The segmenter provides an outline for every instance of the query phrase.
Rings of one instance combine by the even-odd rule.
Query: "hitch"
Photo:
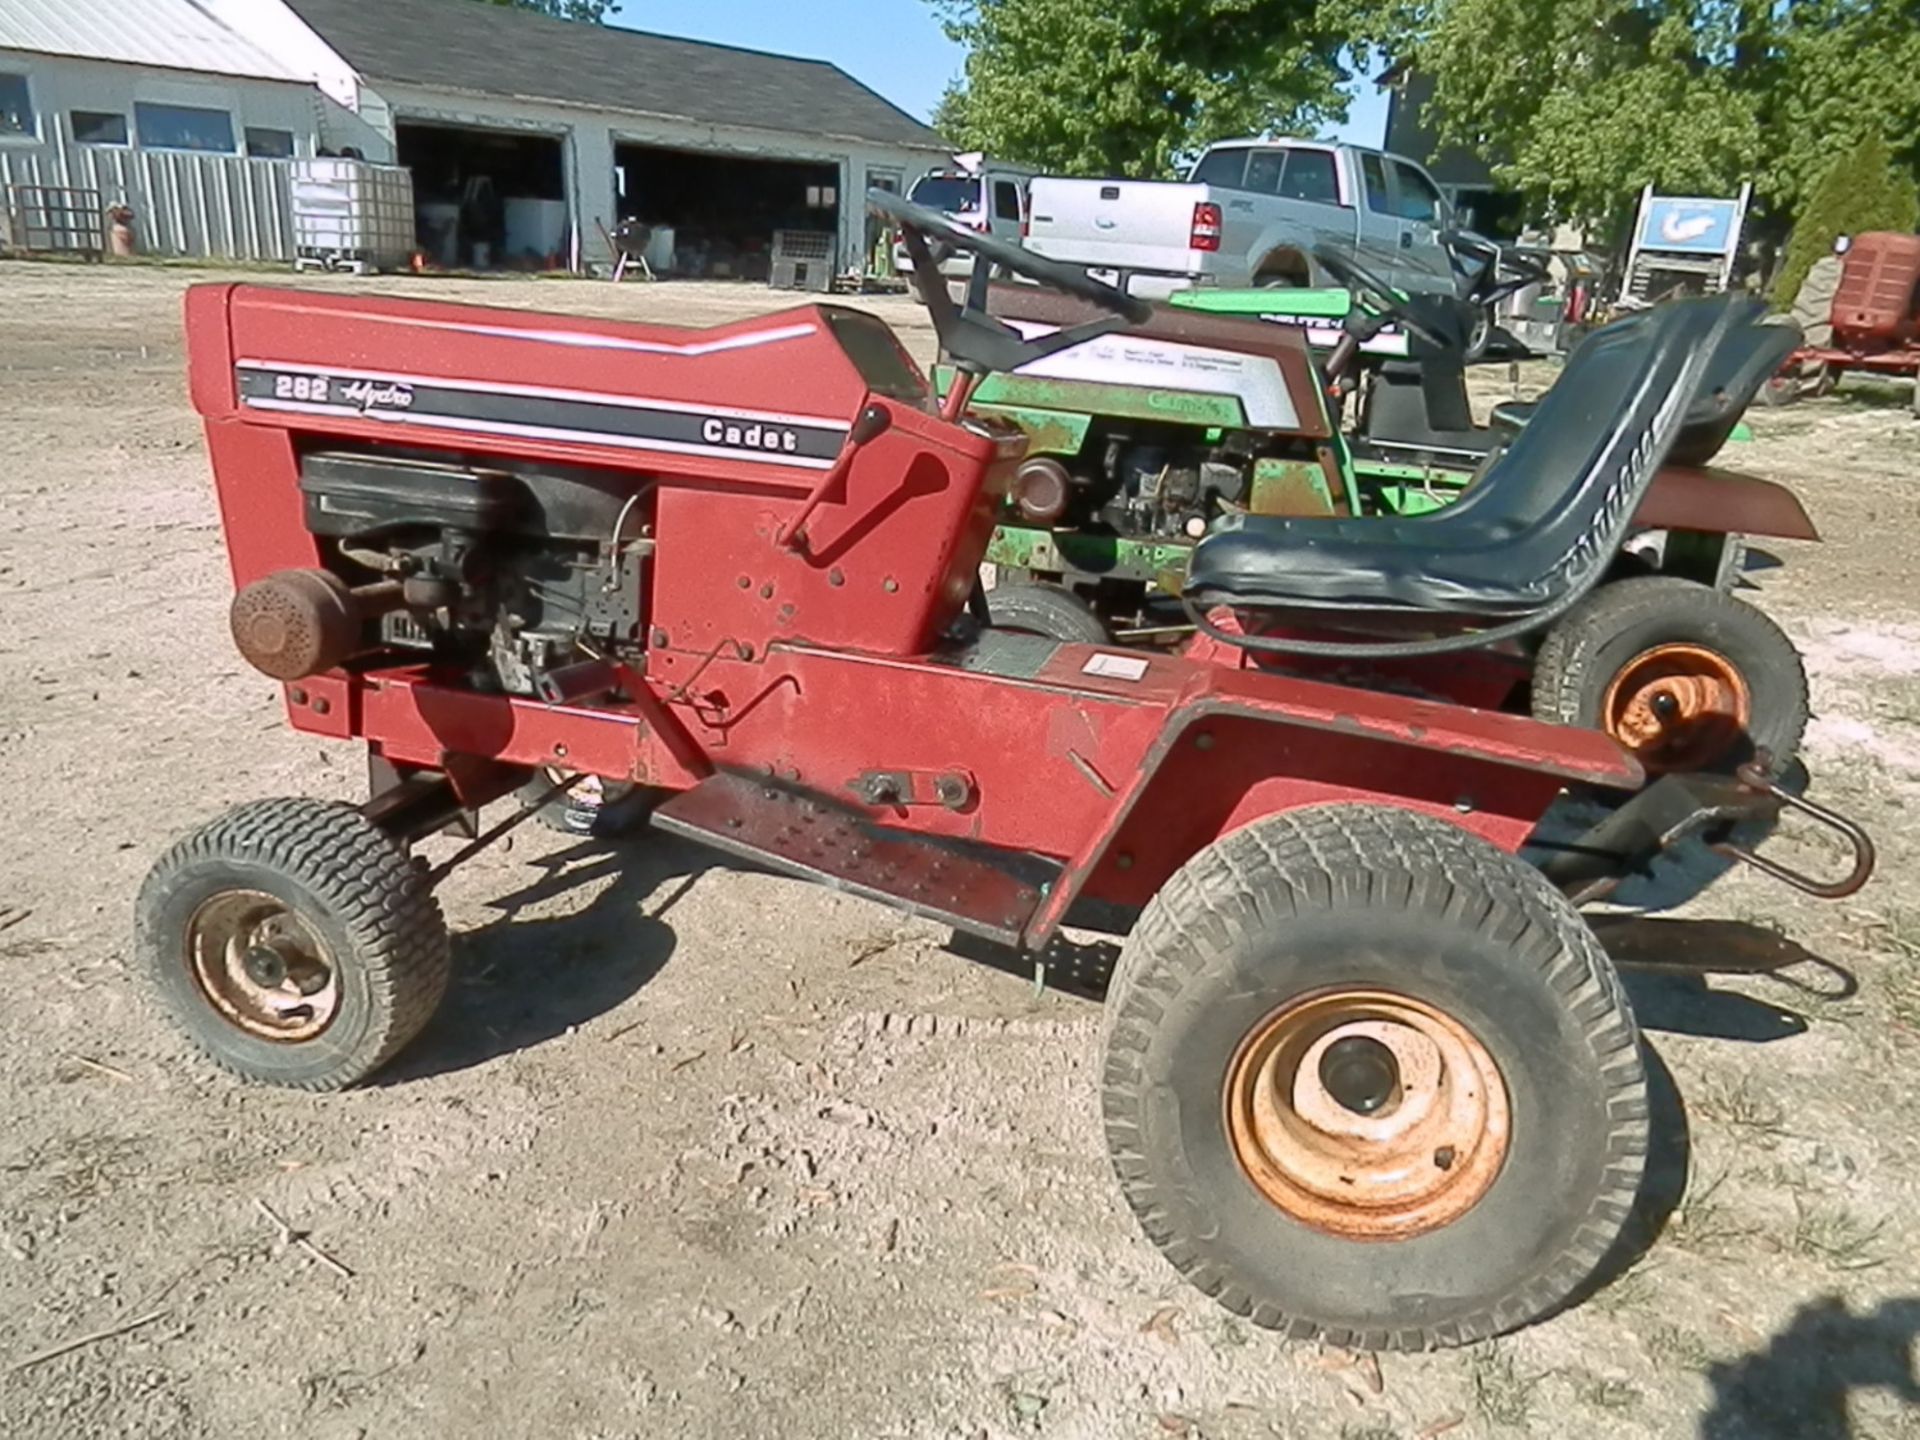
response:
[[[1603,899],[1632,875],[1645,874],[1658,854],[1700,834],[1714,853],[1752,867],[1809,895],[1827,899],[1843,899],[1863,888],[1877,864],[1874,844],[1861,826],[1832,810],[1782,788],[1770,757],[1764,750],[1733,776],[1679,772],[1662,777],[1553,856],[1542,868],[1546,878],[1577,904]],[[1731,840],[1731,832],[1744,823],[1774,821],[1785,809],[1800,812],[1846,841],[1854,856],[1850,871],[1840,880],[1826,881],[1798,872]]]
[[[1738,777],[1742,786],[1768,796],[1781,809],[1793,809],[1841,836],[1853,850],[1853,867],[1840,881],[1822,882],[1761,856],[1748,848],[1726,840],[1710,845],[1714,852],[1750,866],[1815,898],[1842,899],[1859,892],[1871,877],[1877,862],[1876,847],[1862,826],[1835,811],[1781,788],[1771,773],[1764,755],[1739,768]]]

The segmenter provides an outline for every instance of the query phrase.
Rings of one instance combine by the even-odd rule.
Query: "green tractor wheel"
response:
[[[1033,583],[1000,584],[988,593],[988,605],[993,627],[1042,636],[1065,643],[1110,644],[1108,628],[1088,602],[1060,586]]]

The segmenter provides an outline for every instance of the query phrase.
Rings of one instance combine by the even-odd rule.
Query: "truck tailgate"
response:
[[[1199,253],[1190,248],[1194,206],[1209,197],[1205,186],[1153,181],[1083,180],[1043,177],[1033,182],[1028,246],[1042,255],[1083,265],[1192,274],[1200,268]]]

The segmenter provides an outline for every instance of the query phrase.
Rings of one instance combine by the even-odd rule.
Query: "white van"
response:
[[[911,202],[931,208],[966,226],[1016,244],[1024,243],[1029,213],[1029,188],[1038,171],[990,159],[978,152],[956,156],[952,165],[931,169],[914,182],[906,196]],[[941,265],[942,274],[961,278],[971,273],[971,255],[955,255]],[[909,273],[913,267],[904,245],[896,242],[894,253],[895,268],[901,273]]]

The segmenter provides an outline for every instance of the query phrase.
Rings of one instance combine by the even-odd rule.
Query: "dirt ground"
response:
[[[0,1435],[24,1437],[994,1437],[1677,1437],[1823,1440],[1920,1436],[1920,870],[1920,428],[1899,396],[1863,389],[1761,415],[1736,463],[1797,486],[1828,537],[1753,573],[1754,594],[1805,647],[1818,714],[1807,752],[1818,793],[1866,817],[1884,846],[1879,880],[1854,901],[1820,905],[1741,872],[1675,914],[1620,921],[1607,934],[1618,955],[1797,961],[1774,977],[1635,975],[1633,998],[1677,1091],[1662,1106],[1648,1254],[1585,1305],[1543,1326],[1471,1351],[1370,1361],[1275,1340],[1187,1291],[1134,1227],[1110,1180],[1095,1112],[1096,1004],[949,950],[946,931],[654,838],[620,850],[524,831],[447,884],[458,977],[447,1010],[380,1085],[325,1099],[239,1088],[183,1049],[127,974],[132,896],[169,839],[243,798],[301,793],[358,797],[359,755],[285,731],[273,687],[236,658],[224,632],[229,586],[198,432],[183,392],[179,297],[196,273],[0,264],[0,792],[8,796],[0,874]],[[761,311],[778,299],[755,287],[408,280],[360,283],[452,298],[699,324]],[[871,302],[925,354],[931,337],[907,301]]]

